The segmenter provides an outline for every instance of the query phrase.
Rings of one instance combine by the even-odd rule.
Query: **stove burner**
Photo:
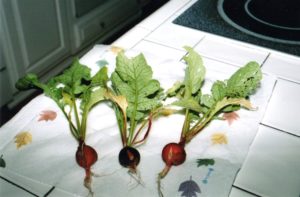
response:
[[[288,0],[290,1],[282,0],[218,0],[218,11],[222,18],[229,24],[243,32],[259,38],[268,40],[276,42],[299,45],[300,43],[300,5],[298,0]]]

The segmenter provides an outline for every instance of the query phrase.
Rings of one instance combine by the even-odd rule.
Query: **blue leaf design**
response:
[[[192,176],[190,176],[190,180],[185,181],[180,184],[178,191],[183,193],[180,195],[183,197],[197,197],[197,193],[201,193],[201,192],[200,188],[196,182],[192,180]]]

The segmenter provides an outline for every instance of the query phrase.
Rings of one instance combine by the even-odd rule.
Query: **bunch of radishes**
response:
[[[71,133],[78,142],[78,147],[76,153],[76,160],[79,166],[85,169],[86,175],[84,184],[92,194],[91,185],[91,166],[97,161],[98,157],[96,150],[90,146],[85,144],[85,140],[88,114],[92,107],[104,100],[108,100],[112,102],[118,122],[123,148],[119,153],[119,164],[129,169],[132,174],[137,174],[137,166],[140,161],[140,154],[136,147],[144,143],[149,136],[153,119],[161,115],[174,113],[179,111],[167,109],[162,102],[168,97],[174,97],[178,99],[171,104],[180,107],[184,110],[185,117],[179,141],[167,144],[162,151],[162,158],[165,163],[165,168],[158,174],[158,187],[159,195],[163,196],[160,186],[161,179],[165,177],[172,166],[182,165],[186,158],[185,146],[213,120],[221,113],[234,111],[243,108],[252,109],[251,104],[247,98],[257,87],[262,77],[259,65],[253,61],[241,68],[226,81],[217,81],[212,85],[211,94],[203,94],[201,90],[205,77],[206,71],[201,58],[191,47],[185,47],[187,54],[182,58],[186,61],[185,77],[183,82],[178,83],[165,94],[158,80],[152,79],[152,70],[142,54],[132,58],[127,58],[123,51],[119,52],[116,58],[116,68],[111,76],[112,88],[108,87],[107,83],[109,79],[106,66],[102,68],[95,76],[91,77],[89,68],[80,64],[78,60],[74,61],[73,65],[61,75],[53,78],[46,84],[39,82],[36,75],[28,74],[17,82],[16,87],[21,90],[26,90],[32,88],[38,88],[43,90],[45,94],[54,100],[62,111],[69,123]]]

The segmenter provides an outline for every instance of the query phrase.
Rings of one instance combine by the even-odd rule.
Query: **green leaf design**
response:
[[[213,159],[197,159],[197,167],[205,166],[214,165],[215,164],[215,160]]]
[[[152,78],[152,69],[147,63],[143,55],[141,54],[131,59],[127,58],[123,52],[118,54],[116,64],[116,68],[111,77],[113,87],[117,94],[125,96],[128,103],[127,114],[130,119],[136,121],[140,120],[148,113],[153,109],[161,105],[161,101],[158,96],[161,90],[160,83],[156,80]]]

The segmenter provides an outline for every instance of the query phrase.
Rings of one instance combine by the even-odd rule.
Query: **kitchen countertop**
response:
[[[300,197],[300,119],[298,114],[300,110],[300,57],[283,53],[269,49],[215,35],[186,27],[173,24],[172,21],[192,5],[196,0],[171,1],[132,29],[113,44],[123,47],[127,49],[135,49],[143,51],[159,51],[160,54],[170,57],[174,56],[179,53],[184,53],[182,46],[186,45],[193,46],[204,58],[204,64],[213,61],[232,66],[240,66],[251,60],[257,61],[261,66],[263,72],[274,75],[278,78],[264,116],[260,124],[258,132],[251,146],[246,159],[234,182],[230,196],[233,197],[264,196],[281,197],[283,196]]]
[[[245,160],[233,183],[230,197],[270,196],[275,197],[289,196],[294,197],[300,197],[300,121],[298,113],[300,109],[300,57],[286,54],[269,49],[241,42],[204,32],[173,24],[172,21],[193,4],[196,0],[171,0],[166,4],[154,13],[131,29],[112,44],[125,49],[138,51],[146,53],[159,53],[159,56],[179,61],[181,57],[186,53],[182,47],[186,45],[191,46],[202,55],[205,64],[209,65],[208,69],[216,70],[242,66],[249,61],[257,61],[261,66],[263,73],[276,77],[276,82],[274,87],[265,112],[258,128],[257,134],[250,147],[249,151]],[[30,192],[33,185],[38,184],[41,189],[50,187],[49,196],[69,196],[64,191],[57,188],[53,188],[46,184],[36,183],[33,179],[31,184],[21,186],[23,189],[14,186],[11,180],[4,179],[0,179],[0,194],[7,196],[32,196]],[[11,172],[11,177],[16,176]]]

